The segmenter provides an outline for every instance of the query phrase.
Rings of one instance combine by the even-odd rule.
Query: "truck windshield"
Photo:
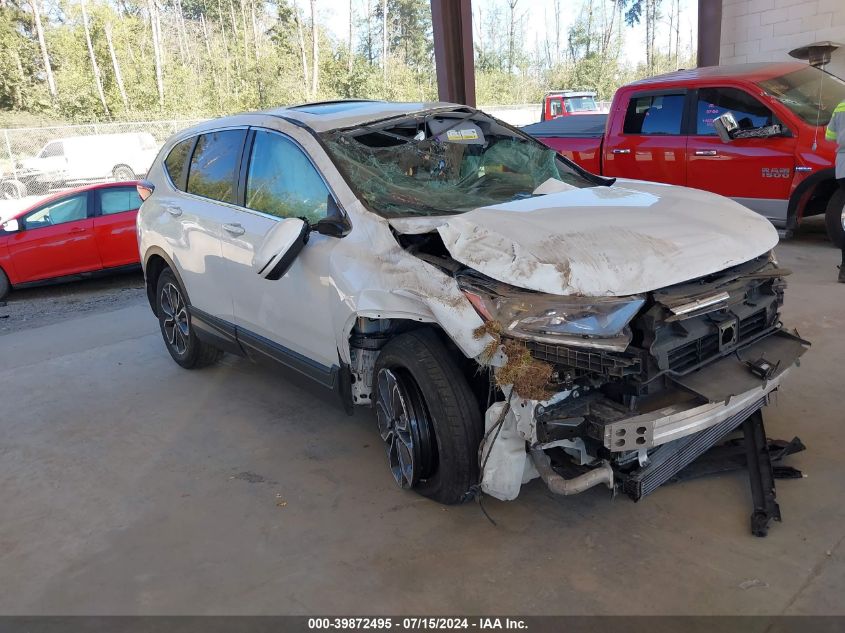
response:
[[[816,68],[809,67],[757,83],[763,90],[782,103],[805,122],[815,126],[826,126],[829,122],[835,107],[845,99],[845,82],[836,77]]]
[[[566,107],[568,112],[598,112],[598,107],[593,96],[581,96],[579,97],[568,97],[565,101]]]
[[[454,214],[530,196],[542,184],[550,180],[559,181],[558,188],[575,187],[580,188],[609,183],[585,172],[533,138],[510,129],[483,113],[460,111],[440,111],[347,129],[328,132],[321,135],[329,154],[359,198],[374,212],[388,217]]]

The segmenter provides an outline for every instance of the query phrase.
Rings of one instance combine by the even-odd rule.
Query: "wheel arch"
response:
[[[156,302],[156,290],[159,277],[164,270],[168,268],[173,272],[185,294],[186,299],[190,305],[188,292],[186,287],[177,267],[169,256],[160,247],[151,247],[146,253],[143,260],[143,268],[145,280],[145,288],[148,301],[153,312],[157,315]]]
[[[356,313],[351,320],[350,328],[346,332],[345,342],[347,355],[353,348],[364,349],[374,349],[360,340],[370,338],[379,340],[378,351],[392,340],[411,331],[426,330],[433,332],[453,358],[463,374],[482,408],[490,386],[488,373],[483,371],[476,358],[466,356],[457,342],[436,319],[403,313],[395,316],[384,314],[376,315]],[[370,332],[362,334],[359,319],[366,319],[369,326]],[[367,404],[364,402],[351,402],[349,404]],[[344,365],[349,366],[342,358]]]
[[[827,168],[813,174],[802,181],[792,192],[789,199],[787,214],[787,229],[794,230],[800,224],[805,216],[823,214],[829,199],[838,186],[836,181],[834,168]],[[807,213],[807,209],[811,209],[812,213]]]

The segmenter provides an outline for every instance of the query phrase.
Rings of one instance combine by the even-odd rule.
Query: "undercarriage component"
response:
[[[777,503],[772,465],[768,450],[762,413],[757,411],[743,422],[743,429],[745,441],[747,464],[753,503],[753,511],[751,517],[751,531],[754,536],[766,537],[771,520],[781,521],[780,507]]]
[[[715,446],[671,479],[671,483],[687,481],[694,479],[747,469],[747,461],[745,441],[745,437],[737,437]],[[806,450],[805,446],[797,436],[790,441],[767,439],[767,447],[775,479],[798,479],[803,477],[803,473],[798,469],[783,464],[783,459],[790,455]]]
[[[552,467],[550,459],[543,449],[536,448],[531,450],[531,455],[534,465],[542,479],[553,493],[566,496],[577,494],[602,483],[612,490],[614,483],[614,475],[613,470],[607,462],[574,478],[567,479],[558,474]]]

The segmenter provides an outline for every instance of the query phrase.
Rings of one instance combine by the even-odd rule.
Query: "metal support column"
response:
[[[717,66],[720,62],[722,7],[722,0],[698,0],[698,32],[697,55],[697,66]]]
[[[431,0],[432,20],[438,92],[440,100],[475,106],[475,87],[471,0]]]

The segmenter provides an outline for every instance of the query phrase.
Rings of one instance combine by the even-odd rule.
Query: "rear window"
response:
[[[222,202],[235,203],[236,175],[246,134],[246,130],[224,130],[201,135],[198,140],[191,160],[188,177],[187,192]]]
[[[177,144],[169,153],[164,162],[165,169],[176,187],[180,189],[184,189],[186,160],[194,141],[193,137]]]
[[[141,205],[141,201],[136,188],[113,188],[105,189],[100,191],[101,215],[107,215],[120,213],[138,209]]]
[[[684,94],[634,96],[630,101],[626,113],[623,130],[624,134],[655,135],[680,135],[681,131],[685,98]]]

